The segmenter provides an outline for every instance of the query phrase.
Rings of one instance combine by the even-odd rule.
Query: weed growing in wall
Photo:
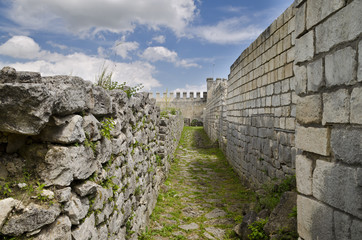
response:
[[[113,72],[108,72],[108,68],[107,67],[103,67],[103,69],[100,75],[96,77],[96,81],[97,81],[95,85],[100,86],[105,89],[108,90],[120,89],[126,93],[128,98],[129,98],[139,91],[143,88],[143,84],[139,84],[133,87],[130,87],[126,86],[126,82],[121,83],[112,80]]]
[[[251,231],[251,232],[248,236],[249,239],[252,240],[265,240],[269,239],[268,235],[265,233],[263,229],[265,225],[268,221],[268,219],[261,219],[258,221],[256,221],[247,226]]]
[[[113,119],[114,118],[105,118],[102,122],[101,120],[102,129],[101,127],[101,132],[102,136],[104,136],[106,138],[110,140],[111,138],[111,133],[110,133],[115,127],[115,123]]]

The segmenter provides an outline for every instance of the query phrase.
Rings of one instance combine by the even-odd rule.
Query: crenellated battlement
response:
[[[201,100],[206,101],[207,99],[207,92],[202,92],[202,96],[201,97],[201,92],[191,92],[171,92],[169,93],[165,92],[161,95],[158,91],[156,94],[152,93],[150,93],[150,98],[156,99],[157,102],[167,101],[178,100],[186,100],[190,101],[194,100],[199,101]]]

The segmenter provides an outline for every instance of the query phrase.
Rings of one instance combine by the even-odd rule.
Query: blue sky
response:
[[[0,68],[10,65],[19,70],[40,72],[44,75],[70,75],[79,76],[87,80],[94,81],[104,67],[113,72],[113,79],[131,85],[142,83],[146,91],[156,92],[173,91],[206,91],[206,77],[227,78],[230,66],[247,46],[288,7],[294,0],[121,0],[0,0]]]

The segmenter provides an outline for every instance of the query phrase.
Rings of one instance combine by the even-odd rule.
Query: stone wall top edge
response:
[[[275,32],[281,27],[277,28],[277,22],[282,20],[279,19],[283,18],[283,25],[287,22],[295,15],[295,11],[293,10],[300,0],[295,0],[288,8],[269,25],[252,43],[246,48],[244,50],[240,55],[234,62],[230,67],[230,72],[235,68],[254,50],[258,47],[264,42]]]

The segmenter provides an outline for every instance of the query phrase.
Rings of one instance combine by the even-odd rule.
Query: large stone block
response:
[[[320,22],[322,20],[332,13],[336,11],[344,6],[345,0],[309,0],[307,4],[307,8],[306,21],[307,29],[309,29]]]
[[[56,143],[67,144],[71,144],[76,142],[79,143],[83,142],[85,139],[85,134],[82,127],[83,118],[78,115],[70,115],[63,118],[52,117],[46,127],[42,130],[40,134],[40,138],[45,141]]]
[[[314,31],[312,30],[307,33],[299,38],[300,39],[296,39],[295,50],[296,48],[295,59],[295,63],[303,62],[312,59],[314,55]]]
[[[88,90],[92,87],[92,82],[85,81],[81,78],[73,76],[64,76],[59,76],[43,77],[42,81],[55,95],[56,101],[54,107],[54,114],[59,116],[63,116],[75,113],[79,113],[87,109],[86,95]]]
[[[8,235],[14,235],[18,236],[26,232],[30,232],[38,229],[46,225],[54,222],[61,212],[60,205],[58,204],[54,204],[50,206],[44,206],[32,203],[31,203],[20,211],[16,212],[16,214],[11,215],[6,223],[2,226],[1,233]]]
[[[344,42],[353,40],[357,38],[362,32],[362,24],[360,24],[362,21],[362,5],[360,1],[353,1],[344,8],[339,11],[333,15],[324,22],[316,27],[316,53],[325,52],[329,51],[332,47]]]
[[[359,54],[358,61],[358,81],[361,82],[362,82],[362,41],[360,41],[358,47]]]
[[[350,216],[344,213],[338,211],[334,211],[334,226],[335,238],[339,240],[346,240],[350,239],[350,229],[352,222],[352,220]]]
[[[354,220],[353,220],[351,228],[351,240],[360,240],[360,239],[362,235],[362,221],[357,219],[356,219]]]
[[[324,72],[323,62],[323,58],[321,58],[307,65],[307,72],[308,82],[307,84],[308,88],[308,92],[317,92],[325,85],[323,80]]]
[[[295,24],[296,22],[295,30],[296,36],[299,37],[306,29],[306,3],[304,3],[304,4],[298,7],[296,11],[296,14],[295,19],[296,17]]]
[[[344,162],[348,164],[362,164],[362,138],[361,129],[357,128],[336,128],[332,130],[331,137],[331,148],[334,155],[336,159]]]
[[[97,169],[97,165],[93,155],[93,151],[88,147],[81,146],[77,147],[50,146],[49,149],[44,158],[44,162],[41,162],[37,170],[40,176],[44,181],[46,185],[52,185],[67,186],[75,179],[85,179],[89,177]]]
[[[304,151],[311,152],[326,156],[329,156],[330,152],[330,129],[328,128],[321,128],[307,127],[307,128],[300,126],[298,126],[296,130],[296,147]]]
[[[332,54],[327,55],[325,58],[326,82],[327,87],[330,87],[343,84],[350,85],[354,84],[356,81],[356,69],[357,63],[355,59],[356,51],[350,47],[348,47],[341,50],[339,50]]]
[[[306,195],[312,195],[312,179],[313,165],[313,161],[305,156],[301,155],[297,155],[296,160],[296,178],[297,188],[298,192],[299,192]]]
[[[55,240],[70,240],[72,239],[71,234],[71,223],[68,217],[63,215],[59,217],[58,217],[56,221],[54,221],[51,225],[47,226],[44,230],[42,230],[40,234],[36,236],[33,240],[46,240],[50,239]]]
[[[305,66],[300,66],[294,65],[294,71],[296,80],[296,84],[295,89],[296,94],[300,95],[304,93],[306,93],[307,85],[307,70]]]
[[[55,100],[54,96],[43,84],[15,84],[17,85],[6,83],[8,84],[0,84],[0,131],[29,135],[37,135],[48,121],[53,111],[53,107]]]
[[[355,88],[354,88],[351,94],[351,100],[350,105],[351,103],[350,110],[350,122],[356,124],[362,124],[362,87],[357,87]]]
[[[341,165],[321,160],[317,160],[315,169],[313,173],[313,196],[317,198],[317,199],[360,218],[362,218],[361,199],[362,193],[362,189],[358,186],[356,182],[356,169],[350,167],[346,167]]]
[[[322,118],[322,99],[320,94],[315,94],[317,95],[312,95],[299,98],[299,100],[296,107],[296,117],[298,122],[302,124],[319,123],[321,122]]]
[[[297,218],[298,226],[298,230],[299,236],[305,240],[313,240],[317,239],[322,240],[334,240],[333,231],[333,209],[317,201],[298,195],[297,201],[298,213]]]
[[[327,123],[348,123],[349,121],[350,109],[350,96],[348,90],[344,89],[341,89],[331,93],[324,93],[323,96],[323,113],[322,124],[324,125]]]

